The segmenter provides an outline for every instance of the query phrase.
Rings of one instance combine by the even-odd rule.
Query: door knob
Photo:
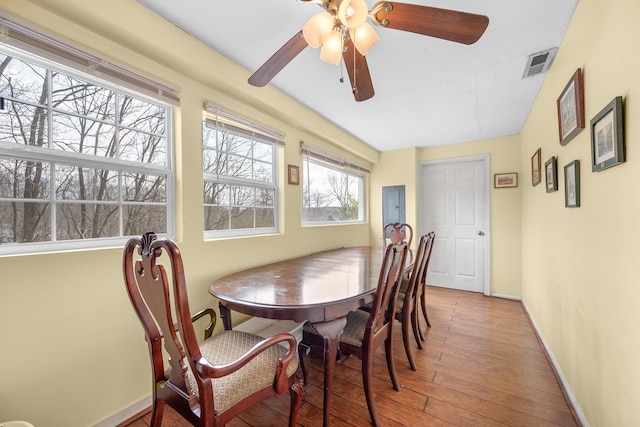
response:
[[[486,234],[482,231],[478,231],[477,235],[478,234],[479,236],[483,236]]]

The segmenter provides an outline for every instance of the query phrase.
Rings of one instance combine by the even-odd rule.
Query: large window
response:
[[[203,122],[204,222],[205,237],[214,237],[272,233],[278,231],[277,200],[277,145],[282,144],[280,135],[248,122],[232,114],[210,106],[211,117]]]
[[[151,231],[161,234],[172,234],[172,194],[173,184],[171,135],[172,109],[169,105],[88,75],[50,60],[4,45],[0,43],[0,253],[10,253],[119,244],[125,237]]]
[[[327,155],[306,145],[303,149],[303,206],[302,221],[304,225],[360,222],[364,221],[364,176],[365,170],[352,164]],[[353,166],[354,171],[348,167]]]

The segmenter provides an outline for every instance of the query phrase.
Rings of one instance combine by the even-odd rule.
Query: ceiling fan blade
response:
[[[386,27],[429,36],[465,44],[473,44],[482,36],[488,25],[490,19],[486,16],[445,9],[403,3],[387,2],[377,2],[372,9],[372,19],[376,24]]]
[[[373,97],[375,94],[366,58],[358,52],[353,43],[349,38],[345,43],[345,49],[343,53],[343,58],[351,84],[352,89],[356,101],[364,101]]]
[[[308,45],[302,34],[302,31],[299,31],[261,66],[248,80],[249,84],[259,87],[263,87],[267,84],[290,62],[301,52],[305,49]]]

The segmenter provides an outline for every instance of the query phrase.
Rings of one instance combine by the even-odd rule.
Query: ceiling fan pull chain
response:
[[[356,64],[356,52],[355,45],[352,49],[354,58],[353,63],[353,79],[352,92],[355,96],[357,93],[357,83]]]

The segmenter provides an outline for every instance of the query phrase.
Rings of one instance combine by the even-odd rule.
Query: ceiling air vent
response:
[[[528,57],[527,63],[523,77],[524,78],[530,77],[536,75],[546,72],[551,65],[555,57],[558,48],[552,48],[547,50],[540,52],[532,54]]]

